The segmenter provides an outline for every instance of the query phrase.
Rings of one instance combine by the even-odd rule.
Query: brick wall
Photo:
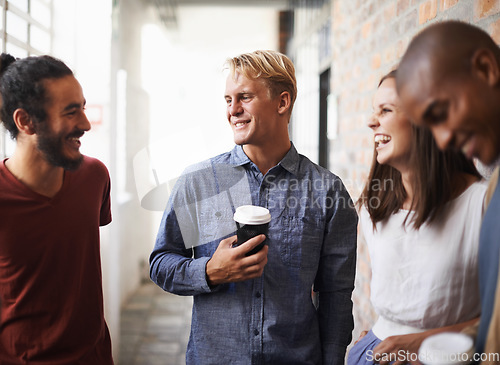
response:
[[[458,19],[478,25],[490,33],[496,41],[500,44],[500,0],[332,0],[332,34],[333,50],[332,81],[331,90],[338,98],[338,137],[330,143],[330,169],[342,177],[354,199],[358,197],[368,173],[372,157],[373,148],[372,133],[366,125],[371,111],[371,101],[380,77],[396,66],[410,40],[420,29],[433,22],[448,19]],[[358,269],[354,299],[355,326],[354,340],[361,330],[370,328],[376,318],[369,301],[370,264],[363,238],[360,237],[358,253]],[[400,300],[405,298],[394,298]]]

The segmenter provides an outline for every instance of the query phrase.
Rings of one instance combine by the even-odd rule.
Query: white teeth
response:
[[[382,135],[375,135],[374,140],[375,143],[386,143],[390,141],[391,139],[391,137],[390,136]]]
[[[243,122],[237,122],[239,123],[235,123],[235,127],[239,127],[244,125],[247,123]]]

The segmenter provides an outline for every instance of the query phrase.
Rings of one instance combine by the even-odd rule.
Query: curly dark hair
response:
[[[57,79],[74,74],[71,69],[61,61],[51,56],[34,56],[21,59],[16,59],[12,56],[3,52],[0,56],[0,92],[2,100],[0,115],[5,127],[9,132],[13,140],[16,139],[19,132],[13,119],[13,114],[15,110],[20,108],[26,111],[34,121],[39,123],[44,121],[46,117],[45,106],[48,100],[43,82],[48,79]]]

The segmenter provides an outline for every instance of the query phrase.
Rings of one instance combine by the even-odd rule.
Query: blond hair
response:
[[[226,61],[233,78],[237,72],[249,79],[264,79],[271,92],[271,96],[276,97],[286,90],[290,95],[291,102],[290,109],[291,113],[297,94],[297,89],[294,66],[291,60],[285,55],[276,51],[262,50],[258,50],[251,53],[244,54],[231,58]]]

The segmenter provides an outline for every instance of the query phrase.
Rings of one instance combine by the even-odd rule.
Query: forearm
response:
[[[429,335],[427,337],[431,335],[443,332],[460,332],[467,327],[472,326],[478,322],[480,317],[475,318],[468,321],[448,326],[433,329],[423,332]]]
[[[210,292],[210,288],[207,283],[205,273],[206,263],[210,257],[193,258],[194,254],[193,247],[195,242],[191,242],[186,245],[184,236],[180,227],[174,209],[167,208],[162,219],[156,240],[154,249],[150,256],[150,276],[153,281],[164,290],[179,295],[195,295]]]
[[[211,290],[207,282],[205,272],[206,264],[209,258],[203,257],[198,259],[188,258],[178,254],[172,253],[152,253],[150,261],[150,276],[153,281],[164,290],[179,295],[194,295],[211,292]]]
[[[459,332],[463,329],[475,323],[479,319],[477,318],[464,322],[448,326],[431,329],[423,332],[396,336],[391,336],[382,341],[374,350],[374,355],[392,353],[398,353],[402,351],[406,353],[417,353],[423,341],[430,336],[443,332]]]

